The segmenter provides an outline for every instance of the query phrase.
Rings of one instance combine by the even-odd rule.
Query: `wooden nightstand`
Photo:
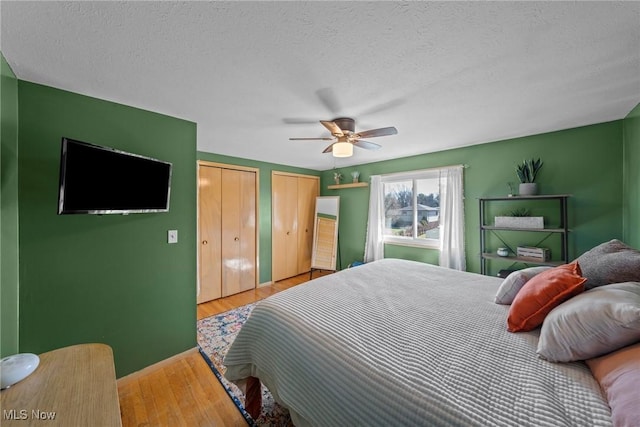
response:
[[[112,350],[107,344],[80,344],[51,351],[39,355],[40,363],[37,369],[28,377],[0,393],[0,406],[2,410],[0,423],[3,427],[14,426],[108,426],[121,427],[121,419]]]

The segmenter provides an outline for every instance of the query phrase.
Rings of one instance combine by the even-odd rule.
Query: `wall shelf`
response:
[[[338,189],[354,188],[359,187],[367,187],[369,183],[365,182],[357,182],[357,183],[337,184],[333,185],[329,185],[327,188],[331,190]]]
[[[485,230],[492,230],[515,231],[538,232],[559,233],[565,232],[565,228],[526,228],[504,227],[498,227],[494,226],[482,225],[481,228]]]
[[[503,257],[496,254],[490,253],[482,253],[482,259],[504,260],[509,261],[516,263],[547,266],[558,266],[566,263],[564,260],[560,261],[543,261],[539,259],[533,258],[524,257],[510,256]]]
[[[487,260],[512,262],[512,267],[516,264],[558,266],[568,262],[568,225],[567,200],[570,194],[560,194],[556,195],[545,195],[479,198],[480,224],[480,250],[481,274],[488,274]],[[491,220],[486,213],[488,204],[496,202],[511,202],[524,200],[536,202],[543,200],[558,201],[557,210],[560,221],[559,227],[539,228],[525,228],[499,227],[488,224]],[[530,232],[543,233],[547,234],[540,242],[552,235],[560,235],[560,251],[555,260],[544,261],[540,259],[512,256],[502,257],[489,251],[487,240],[487,235],[492,234],[497,237],[512,254],[517,252],[516,247],[510,247],[497,233],[501,232]]]

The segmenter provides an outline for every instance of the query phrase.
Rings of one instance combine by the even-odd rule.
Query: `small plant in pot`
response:
[[[530,210],[525,208],[517,208],[519,209],[515,209],[510,212],[510,216],[515,217],[527,217],[531,216]]]
[[[534,195],[538,193],[537,185],[535,182],[537,175],[543,164],[540,159],[532,159],[528,160],[525,160],[520,164],[516,166],[516,171],[520,181],[519,190],[519,194],[522,196]]]
[[[338,185],[339,185],[342,178],[342,174],[339,172],[334,172],[333,176],[335,184]]]

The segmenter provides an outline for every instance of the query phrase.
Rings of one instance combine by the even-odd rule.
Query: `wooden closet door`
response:
[[[213,167],[199,166],[198,170],[199,178],[198,190],[199,194],[199,284],[200,287],[197,298],[198,303],[209,301],[221,297],[221,265],[220,261],[221,251],[220,229],[221,225],[221,169]]]
[[[298,213],[298,275],[310,271],[312,254],[315,208],[316,198],[319,192],[319,179],[298,177],[298,195],[297,199],[298,203],[297,209]]]
[[[256,278],[256,173],[238,170],[223,169],[221,175],[222,187],[221,191],[222,195],[221,246],[222,282],[222,297],[255,288]]]
[[[298,236],[297,209],[298,203],[297,199],[298,183],[297,177],[284,175],[272,174],[272,281],[278,281],[298,274]]]

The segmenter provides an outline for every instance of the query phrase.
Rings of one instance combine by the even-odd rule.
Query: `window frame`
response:
[[[414,247],[436,249],[440,249],[441,238],[436,239],[430,238],[418,238],[417,235],[418,214],[417,203],[418,194],[417,189],[417,181],[427,179],[442,179],[441,172],[444,168],[438,168],[434,169],[428,169],[381,175],[381,184],[380,189],[383,201],[385,197],[385,185],[400,182],[411,181],[413,214],[412,237],[396,236],[385,234],[383,229],[383,244],[390,244],[400,246]],[[386,217],[383,210],[380,220],[384,224]],[[441,188],[441,183],[439,183],[439,189],[438,195],[440,198]]]

